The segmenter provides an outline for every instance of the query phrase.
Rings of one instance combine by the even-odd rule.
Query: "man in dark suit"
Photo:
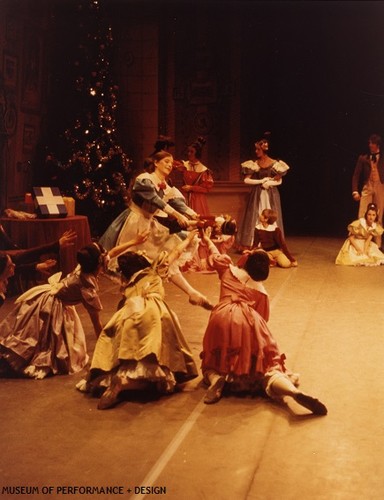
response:
[[[368,139],[369,154],[363,154],[359,156],[355,167],[352,179],[352,196],[355,201],[359,201],[359,205],[358,218],[364,217],[367,207],[369,203],[375,203],[378,209],[379,222],[382,226],[383,221],[384,201],[384,155],[380,154],[381,138],[378,134],[373,134]],[[381,237],[378,237],[375,242],[381,247]]]

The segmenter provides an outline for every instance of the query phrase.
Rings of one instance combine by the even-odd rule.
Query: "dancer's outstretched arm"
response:
[[[145,242],[149,235],[149,230],[147,230],[139,234],[135,238],[127,242],[117,246],[109,250],[108,254],[110,258],[114,258],[127,251],[130,247],[134,246],[139,245],[144,242]]]
[[[169,253],[168,259],[168,263],[170,264],[178,258],[188,246],[191,242],[197,235],[198,234],[198,230],[191,230],[193,231],[189,231],[187,237]]]
[[[208,247],[210,254],[219,254],[220,252],[212,241],[211,239],[212,229],[211,227],[207,227],[203,232],[202,235],[202,239],[203,241]]]

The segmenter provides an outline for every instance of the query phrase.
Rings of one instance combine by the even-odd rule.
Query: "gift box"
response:
[[[75,216],[75,202],[74,198],[70,197],[63,197],[63,200],[65,204],[67,211],[67,215],[70,217]]]
[[[58,187],[33,187],[33,193],[36,210],[38,217],[45,218],[62,218],[67,216],[67,209],[62,196]]]

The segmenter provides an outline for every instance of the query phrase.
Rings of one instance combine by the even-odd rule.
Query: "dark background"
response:
[[[246,143],[252,145],[255,137],[262,132],[259,124],[272,132],[271,153],[285,160],[292,167],[281,188],[282,204],[287,233],[321,233],[335,235],[346,235],[346,225],[357,216],[357,204],[351,199],[351,177],[358,154],[367,150],[368,136],[374,132],[383,133],[384,105],[384,37],[383,32],[384,2],[238,2],[237,7],[241,12],[243,26],[242,47],[244,72],[241,83],[243,121],[242,125],[243,151]]]
[[[208,30],[210,43],[228,50],[228,43],[240,46],[242,75],[232,75],[241,98],[241,162],[254,156],[254,141],[266,130],[272,133],[271,156],[283,159],[292,167],[280,189],[286,230],[288,234],[317,234],[345,236],[347,224],[357,216],[358,205],[351,198],[351,178],[358,154],[367,151],[368,136],[374,132],[384,136],[384,3],[367,1],[282,2],[240,1],[145,1],[110,0],[105,4],[112,20],[127,18],[146,12],[157,16],[162,36],[170,30],[185,31],[185,40],[196,28]],[[60,9],[59,32],[70,31],[71,16],[65,14],[65,9],[71,2],[56,2]],[[229,28],[232,18],[236,18],[241,28],[234,37]],[[187,56],[185,62],[186,69],[191,62]]]
[[[383,18],[384,6],[381,2],[266,2],[261,5],[243,5],[250,13],[243,41],[245,59],[249,61],[247,77],[243,78],[242,83],[247,103],[244,130],[249,130],[248,140],[251,144],[253,117],[259,116],[266,129],[273,132],[272,152],[276,151],[293,169],[285,179],[281,193],[287,229],[293,232],[322,232],[328,234],[345,234],[346,224],[357,215],[357,204],[351,199],[351,178],[357,155],[367,150],[367,137],[374,132],[383,133],[384,103],[384,72],[382,63],[384,54]],[[262,47],[252,44],[253,32],[261,33]]]

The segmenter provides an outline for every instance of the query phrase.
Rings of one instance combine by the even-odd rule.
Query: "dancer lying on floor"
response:
[[[146,390],[155,386],[160,393],[168,394],[173,393],[177,385],[196,377],[198,373],[192,354],[184,337],[177,317],[164,300],[163,280],[167,277],[169,267],[180,255],[195,237],[198,231],[191,231],[183,242],[169,252],[163,250],[151,264],[143,253],[128,252],[117,259],[123,279],[125,302],[105,326],[96,343],[88,378],[79,382],[76,387],[81,391],[97,393],[99,388],[107,388],[98,403],[98,409],[107,409],[118,403],[121,392],[125,390]]]
[[[135,239],[111,250],[107,253],[98,244],[94,243],[81,248],[77,254],[78,265],[74,271],[60,281],[61,272],[50,277],[47,284],[33,287],[18,298],[14,307],[0,324],[0,374],[8,376],[26,376],[37,379],[42,379],[49,375],[75,373],[83,369],[88,360],[84,330],[74,305],[82,303],[89,314],[97,337],[102,329],[99,312],[102,308],[98,293],[98,277],[109,257],[114,257],[144,240],[149,235],[142,233]]]
[[[316,415],[326,415],[327,408],[318,400],[298,390],[298,376],[287,371],[284,364],[285,355],[280,352],[266,322],[269,318],[269,301],[268,296],[261,282],[267,278],[269,273],[269,257],[264,250],[256,250],[249,254],[243,268],[233,265],[229,256],[220,254],[210,239],[210,232],[208,228],[202,236],[211,253],[210,260],[218,273],[221,281],[220,300],[211,313],[208,325],[203,339],[202,368],[205,382],[209,385],[204,402],[208,404],[215,403],[220,400],[225,384],[232,392],[256,392],[262,389],[271,398],[279,400],[289,396]]]

